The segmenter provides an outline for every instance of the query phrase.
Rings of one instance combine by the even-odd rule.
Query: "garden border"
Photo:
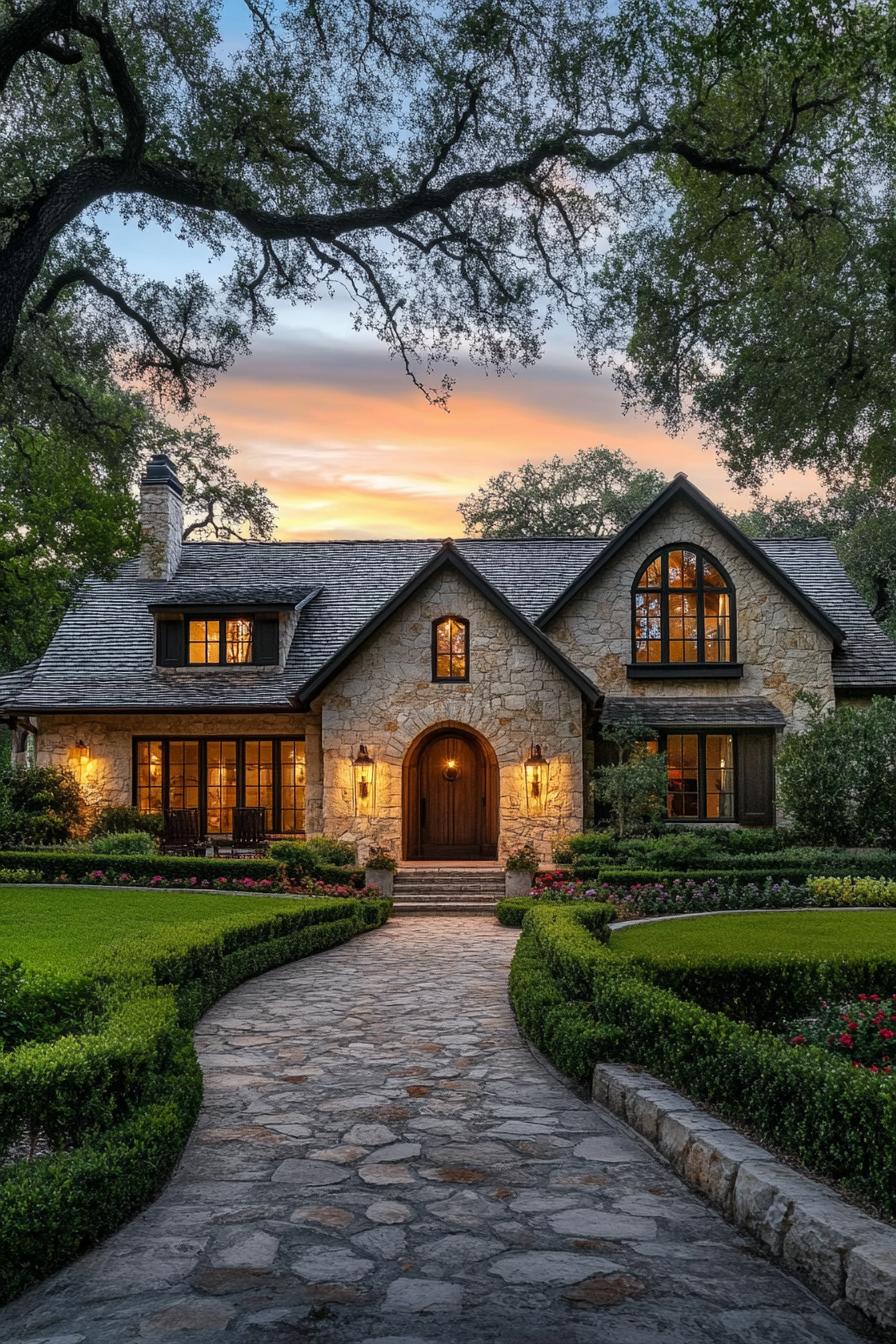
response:
[[[793,1169],[733,1127],[704,1110],[644,1070],[631,1065],[598,1063],[593,1070],[591,1100],[612,1112],[658,1151],[682,1179],[715,1206],[726,1218],[755,1238],[769,1255],[810,1286],[818,1296],[842,1316],[858,1313],[861,1320],[896,1340],[896,1228],[865,1214],[818,1181]]]

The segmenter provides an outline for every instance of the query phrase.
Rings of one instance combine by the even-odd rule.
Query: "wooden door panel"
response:
[[[447,734],[433,739],[424,750],[420,765],[421,821],[421,840],[424,857],[437,858],[466,857],[479,852],[483,803],[482,770],[481,754],[470,740],[453,734]]]

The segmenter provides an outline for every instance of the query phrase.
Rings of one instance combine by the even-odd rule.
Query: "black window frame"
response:
[[[285,741],[306,742],[305,733],[263,733],[231,734],[223,733],[201,736],[185,732],[164,734],[141,734],[132,738],[132,806],[139,806],[139,787],[138,774],[139,748],[141,743],[160,742],[162,749],[162,781],[161,786],[162,812],[167,811],[169,783],[169,750],[171,742],[189,741],[198,743],[199,798],[200,828],[202,834],[207,834],[207,747],[210,742],[232,741],[236,743],[236,807],[245,807],[245,746],[247,742],[272,741],[272,782],[271,835],[287,838],[303,838],[307,833],[307,824],[301,831],[283,832],[281,828],[281,784],[282,776],[280,743]],[[306,785],[307,789],[307,760],[306,756]],[[307,814],[307,795],[304,810]]]
[[[665,730],[657,734],[658,751],[666,755],[668,737],[697,737],[698,743],[698,811],[696,816],[673,816],[668,811],[668,773],[667,780],[665,822],[673,824],[704,824],[708,825],[725,824],[730,825],[740,820],[740,793],[738,747],[738,731],[735,727],[720,726],[697,728],[689,727],[678,727]],[[706,738],[716,736],[727,736],[731,738],[732,756],[730,766],[724,767],[731,770],[732,786],[732,815],[724,817],[710,817],[706,815]]]
[[[432,621],[431,626],[431,679],[433,683],[444,684],[459,684],[470,683],[470,623],[468,619],[453,613],[445,613]],[[437,674],[437,661],[438,653],[437,649],[438,627],[445,622],[450,620],[455,622],[464,629],[464,674],[460,676],[443,676]],[[448,656],[453,660],[454,654]]]
[[[221,669],[258,666],[278,666],[280,661],[280,620],[277,612],[219,608],[187,610],[170,616],[159,615],[156,619],[156,662],[158,666]],[[189,631],[191,621],[219,622],[218,645],[219,659],[215,663],[191,661]],[[226,662],[227,620],[243,620],[251,623],[252,659],[248,662]],[[272,657],[259,657],[259,653],[270,653]],[[268,632],[259,639],[260,631]]]
[[[740,677],[743,667],[737,660],[736,587],[727,570],[710,551],[692,542],[680,541],[662,546],[653,551],[639,568],[631,588],[630,631],[631,661],[628,668],[629,677],[647,679],[670,675],[726,677]],[[695,593],[697,597],[697,660],[690,662],[672,662],[669,658],[669,600],[671,593]],[[724,661],[706,661],[704,598],[707,591],[711,593],[727,593],[729,601],[729,657]],[[637,598],[646,594],[657,594],[660,598],[660,635],[661,657],[659,662],[638,661]],[[697,578],[695,588],[671,588],[668,580],[669,554],[674,551],[687,551],[695,554],[697,561]],[[725,581],[725,589],[712,588],[706,589],[704,583],[704,563],[712,565]],[[661,578],[659,586],[639,587],[642,577],[658,558],[661,562]]]

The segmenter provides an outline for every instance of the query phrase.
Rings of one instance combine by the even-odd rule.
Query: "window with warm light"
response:
[[[162,811],[163,785],[162,766],[163,746],[160,740],[145,740],[138,743],[136,757],[136,805],[142,813],[157,813]]]
[[[161,615],[157,621],[156,658],[159,667],[202,667],[275,665],[279,662],[280,646],[280,621],[276,613],[252,614],[208,611],[200,614]]]
[[[196,665],[218,664],[221,660],[220,651],[221,624],[219,620],[191,619],[188,623],[188,663]]]
[[[700,548],[679,545],[666,547],[654,554],[639,571],[632,593],[632,652],[635,665],[718,665],[734,661],[734,589],[729,577],[718,563]]]
[[[734,769],[734,742],[731,733],[707,733],[668,734],[663,744],[666,756],[667,790],[667,816],[673,820],[733,820],[735,815]]]
[[[455,616],[447,616],[433,622],[432,631],[432,680],[436,682],[462,682],[469,680],[469,623],[463,618]]]
[[[225,835],[232,830],[234,807],[264,807],[266,828],[273,835],[303,835],[305,824],[305,743],[303,738],[165,738],[135,740],[133,802],[143,813],[198,808],[202,832]]]

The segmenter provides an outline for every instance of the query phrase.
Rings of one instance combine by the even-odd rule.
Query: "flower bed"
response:
[[[822,999],[816,1016],[796,1020],[789,1024],[784,1036],[792,1046],[819,1045],[846,1059],[856,1068],[866,1068],[872,1073],[891,1074],[896,1060],[896,994],[861,993],[852,1001],[834,1005]]]

